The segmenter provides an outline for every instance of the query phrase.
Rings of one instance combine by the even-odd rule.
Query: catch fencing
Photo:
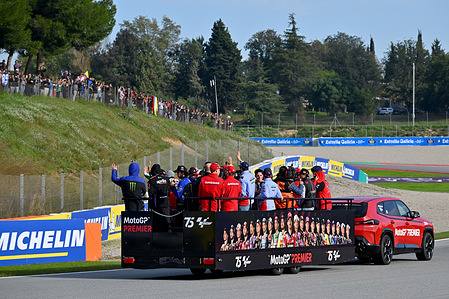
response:
[[[78,173],[47,175],[0,175],[0,219],[33,215],[41,215],[87,209],[108,205],[114,205],[122,203],[121,189],[111,181],[111,169],[107,167],[92,171],[82,171]],[[153,165],[158,162],[165,171],[176,169],[178,165],[183,165],[189,168],[193,166],[202,169],[205,161],[224,163],[228,157],[233,157],[234,165],[238,164],[235,157],[238,150],[241,154],[241,158],[251,165],[272,158],[272,153],[256,141],[250,140],[241,141],[237,140],[221,140],[213,141],[195,142],[174,147],[134,161],[140,165],[140,176],[143,177],[144,168],[151,161]],[[119,177],[128,175],[128,163],[118,165],[118,173]]]

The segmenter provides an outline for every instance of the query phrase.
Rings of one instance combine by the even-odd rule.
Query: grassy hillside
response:
[[[0,156],[0,174],[48,174],[62,172],[68,173],[81,170],[92,170],[109,165],[113,162],[120,163],[152,154],[170,147],[170,143],[164,140],[168,138],[185,143],[194,141],[226,139],[242,139],[236,135],[192,123],[181,123],[150,115],[136,110],[92,102],[90,103],[45,97],[26,97],[14,94],[0,93]]]

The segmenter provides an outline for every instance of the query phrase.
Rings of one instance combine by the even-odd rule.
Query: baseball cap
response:
[[[306,222],[309,222],[309,218],[308,215],[305,219]]]
[[[272,172],[270,168],[265,168],[263,172],[263,175],[266,177],[272,177]]]
[[[267,221],[265,217],[264,219],[263,217],[262,222],[266,222]]]
[[[292,218],[292,214],[293,213],[289,212],[288,211],[287,218]]]
[[[294,221],[299,221],[299,219],[298,215],[295,214],[294,217]]]
[[[311,168],[311,171],[314,172],[322,171],[322,168],[319,166],[315,166]]]
[[[240,168],[244,169],[248,169],[249,168],[249,164],[247,162],[243,161],[240,163]]]
[[[185,166],[181,165],[179,165],[175,171],[176,172],[182,172],[187,173],[187,170]]]
[[[174,178],[175,176],[173,171],[172,170],[168,170],[170,171],[167,171],[166,176],[169,178]]]
[[[309,170],[308,170],[304,168],[300,170],[300,174],[303,174],[308,175],[309,174]]]
[[[226,171],[227,169],[228,173],[233,174],[237,171],[236,170],[234,166],[230,165],[229,164],[226,168]]]
[[[217,169],[221,169],[220,165],[217,163],[212,163],[210,167],[211,172],[212,171],[216,171]]]
[[[189,170],[189,175],[199,175],[198,171],[195,167],[191,167]]]

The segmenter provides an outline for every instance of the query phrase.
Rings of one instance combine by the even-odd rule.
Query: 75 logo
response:
[[[197,217],[184,217],[185,225],[186,228],[193,228],[196,222],[200,228],[203,228],[204,226],[208,226],[212,224],[212,222],[207,220],[209,220],[209,217],[205,218],[201,217],[195,218]]]

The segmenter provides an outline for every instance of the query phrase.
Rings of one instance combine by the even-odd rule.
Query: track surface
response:
[[[436,241],[436,249],[433,259],[428,262],[417,261],[414,254],[395,256],[390,266],[381,266],[361,263],[356,260],[342,265],[305,267],[297,275],[287,274],[273,276],[260,272],[242,272],[236,273],[226,272],[217,278],[208,272],[202,279],[195,279],[187,269],[132,270],[124,269],[113,271],[104,271],[8,278],[0,279],[1,298],[141,298],[145,297],[158,298],[270,298],[278,296],[285,298],[311,297],[334,298],[449,298],[449,276],[446,271],[449,267],[449,240]]]

